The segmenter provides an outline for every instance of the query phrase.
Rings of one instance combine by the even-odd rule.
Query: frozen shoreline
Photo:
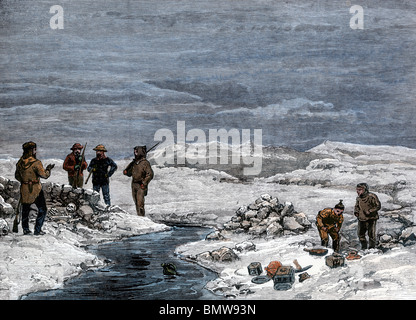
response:
[[[355,201],[355,184],[366,180],[381,199],[382,207],[378,229],[380,234],[395,237],[393,249],[384,253],[368,252],[361,260],[349,262],[346,268],[329,270],[322,261],[310,257],[303,249],[307,243],[316,244],[319,239],[315,228],[302,235],[288,236],[272,239],[254,238],[244,235],[233,235],[224,240],[190,243],[177,248],[175,252],[184,257],[193,259],[202,252],[217,249],[223,246],[234,248],[236,244],[246,241],[253,241],[257,250],[238,252],[239,259],[230,263],[210,263],[202,260],[197,262],[219,273],[218,279],[207,284],[207,288],[218,294],[243,299],[407,299],[416,297],[416,282],[407,276],[416,273],[415,263],[416,259],[415,245],[403,245],[405,233],[414,234],[416,195],[414,187],[416,182],[416,150],[398,147],[364,146],[328,142],[317,147],[317,152],[324,157],[311,161],[307,168],[257,179],[250,183],[238,183],[227,181],[231,176],[223,172],[212,170],[199,170],[188,168],[165,168],[155,167],[155,179],[151,182],[146,200],[146,219],[135,216],[130,190],[130,181],[121,173],[128,160],[117,162],[119,167],[110,183],[111,201],[128,213],[116,213],[113,218],[126,225],[134,226],[130,232],[122,231],[123,235],[119,234],[101,233],[83,228],[83,235],[89,234],[90,241],[109,241],[140,233],[166,230],[167,226],[160,222],[190,224],[219,227],[230,218],[241,205],[247,205],[265,193],[278,197],[281,202],[289,201],[312,222],[320,209],[334,205],[340,199],[344,199],[346,223],[342,231],[354,236],[356,226],[352,212]],[[56,229],[49,223],[45,222],[46,235],[42,237],[28,237],[12,234],[0,239],[0,246],[5,258],[0,263],[1,279],[0,298],[14,300],[31,291],[51,289],[61,286],[65,280],[82,272],[83,268],[103,266],[103,262],[83,250],[85,238],[63,227]],[[292,290],[276,293],[271,284],[253,285],[247,272],[247,264],[259,260],[264,268],[270,261],[275,260],[291,265],[295,258],[303,266],[314,265],[309,271],[311,278],[302,283],[296,282]],[[51,160],[57,164],[49,181],[59,183],[66,183],[66,177],[61,160]],[[1,161],[0,175],[13,179],[15,159]],[[399,219],[410,221],[406,231]],[[42,159],[44,164],[50,163]]]

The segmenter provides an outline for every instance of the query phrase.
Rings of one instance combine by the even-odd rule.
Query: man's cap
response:
[[[341,202],[344,200],[339,200],[339,203],[335,205],[335,208],[338,209],[344,210],[344,208],[345,208],[343,203]]]
[[[369,187],[367,183],[361,183],[357,184],[356,188],[364,188],[367,192],[369,189]]]
[[[23,150],[28,150],[33,149],[37,147],[36,143],[32,142],[34,141],[30,141],[25,143],[22,145]]]
[[[136,146],[135,145],[134,150],[139,150],[140,149],[144,151],[145,153],[147,151],[147,147],[145,146]]]
[[[71,148],[71,150],[78,149],[83,149],[83,146],[79,143],[75,143]]]
[[[107,152],[107,150],[104,145],[100,144],[98,145],[92,150],[96,151],[100,151]]]

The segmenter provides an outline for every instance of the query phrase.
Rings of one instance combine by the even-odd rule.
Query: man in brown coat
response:
[[[123,174],[132,177],[132,194],[136,207],[137,214],[140,216],[145,216],[144,202],[145,204],[145,196],[147,195],[148,185],[153,178],[154,174],[150,164],[146,157],[146,146],[135,146],[134,151],[135,159],[131,162],[123,172]]]
[[[368,249],[375,248],[376,244],[376,223],[379,218],[378,212],[381,208],[381,204],[377,196],[373,193],[369,192],[369,186],[365,183],[359,183],[356,187],[357,195],[356,202],[354,210],[354,214],[358,219],[358,230],[357,234],[361,243],[362,250],[367,249],[367,244],[366,233],[368,233],[369,243]]]
[[[83,176],[83,171],[87,168],[88,164],[87,163],[81,154],[83,147],[80,143],[76,143],[71,147],[72,153],[68,154],[63,164],[63,169],[68,172],[68,180],[70,185],[74,188],[82,188],[84,183]]]
[[[336,204],[334,208],[326,208],[320,211],[319,212],[316,219],[316,223],[319,233],[321,240],[321,245],[327,247],[329,240],[329,234],[332,239],[332,246],[334,251],[338,252],[340,248],[340,237],[339,233],[344,220],[343,214],[344,210],[344,206],[341,199],[338,204]]]
[[[34,232],[35,235],[42,235],[45,233],[41,230],[47,211],[46,204],[40,181],[40,178],[48,179],[54,166],[55,165],[50,164],[44,169],[41,161],[36,159],[36,144],[31,141],[23,144],[23,154],[16,165],[15,178],[21,183],[20,190],[20,201],[22,205],[22,227],[25,235],[32,233],[29,229],[29,214],[31,205],[35,204],[38,209]]]

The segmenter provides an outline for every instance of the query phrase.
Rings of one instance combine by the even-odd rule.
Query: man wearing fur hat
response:
[[[341,199],[338,204],[336,204],[334,208],[326,208],[320,211],[319,212],[316,219],[316,223],[319,233],[321,240],[321,245],[327,247],[329,240],[329,234],[332,239],[332,247],[335,252],[339,252],[340,246],[340,234],[339,234],[342,224],[344,220],[343,214],[344,210],[344,206]]]
[[[117,165],[111,158],[107,157],[105,153],[108,150],[101,144],[96,146],[93,150],[96,151],[96,157],[92,159],[87,169],[90,173],[92,170],[92,178],[93,190],[99,192],[102,190],[104,201],[106,205],[110,206],[111,204],[109,188],[109,179],[117,169]]]
[[[127,167],[123,172],[123,174],[129,176],[127,177],[132,177],[132,194],[134,202],[136,207],[136,211],[139,216],[145,216],[144,202],[145,204],[145,196],[147,195],[148,185],[153,178],[154,174],[150,164],[146,157],[146,146],[136,146],[134,149],[134,154],[135,158]]]
[[[16,165],[15,177],[20,183],[20,202],[22,205],[22,223],[23,233],[26,235],[31,234],[29,227],[29,218],[30,208],[32,204],[36,205],[38,212],[35,224],[34,235],[41,235],[45,234],[41,229],[45,219],[47,211],[46,203],[40,180],[40,178],[48,179],[54,166],[54,165],[50,164],[44,169],[41,161],[36,158],[37,147],[35,142],[30,141],[23,144],[23,154]]]
[[[360,183],[356,186],[356,190],[358,197],[356,198],[356,202],[354,210],[354,214],[358,219],[358,229],[357,233],[361,244],[362,250],[367,249],[367,245],[369,249],[375,248],[377,242],[376,239],[376,223],[379,218],[378,212],[381,208],[381,204],[376,194],[369,192],[369,187],[367,183]],[[366,234],[367,232],[369,240],[367,244]]]
[[[71,148],[72,152],[66,156],[65,160],[63,164],[63,169],[68,172],[68,180],[70,185],[75,188],[82,188],[84,183],[83,175],[83,171],[87,168],[88,165],[84,158],[81,154],[83,147],[80,143],[75,143]]]

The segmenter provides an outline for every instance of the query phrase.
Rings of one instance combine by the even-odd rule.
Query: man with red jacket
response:
[[[87,163],[81,154],[83,147],[80,143],[76,143],[71,147],[72,153],[68,154],[65,160],[63,165],[63,169],[68,172],[68,180],[70,185],[75,188],[82,188],[84,183],[83,176],[83,170],[87,169],[88,164]]]

